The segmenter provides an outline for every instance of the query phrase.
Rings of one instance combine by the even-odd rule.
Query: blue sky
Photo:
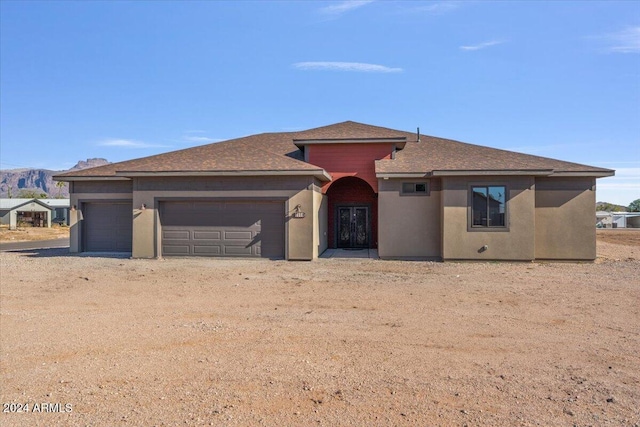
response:
[[[256,2],[138,1],[133,2],[13,1],[0,1],[0,160],[2,168],[39,167],[59,170],[71,167],[80,159],[102,157],[115,162],[260,132],[299,130],[349,120],[411,131],[418,127],[425,134],[615,169],[618,177],[598,180],[597,199],[626,205],[640,196],[640,1],[517,2],[447,1]]]

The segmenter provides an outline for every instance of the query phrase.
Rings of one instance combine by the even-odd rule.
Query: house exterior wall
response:
[[[333,181],[323,184],[323,192],[326,192],[332,183],[345,176],[354,176],[363,179],[372,187],[374,192],[378,192],[377,183],[377,179],[375,173],[375,160],[384,159],[390,159],[393,149],[393,144],[389,143],[359,143],[351,144],[347,143],[335,144],[329,144],[309,145],[304,149],[308,150],[308,162],[312,164],[323,168],[332,175]]]
[[[594,224],[595,210],[595,178],[548,178],[535,178],[535,258],[540,259],[593,260],[596,256],[596,228]]]
[[[378,254],[382,259],[411,258],[438,258],[442,257],[441,246],[441,195],[440,180],[390,179],[386,180],[380,179],[378,183]],[[429,191],[428,195],[416,195],[402,194],[402,184],[406,182],[418,182],[427,183]]]
[[[321,255],[328,248],[328,232],[327,228],[328,220],[328,199],[326,195],[322,194],[321,189],[317,185],[314,189],[313,197],[314,203],[314,221],[313,228],[314,238],[313,243],[314,251],[313,255],[314,259]]]
[[[155,258],[161,254],[161,244],[162,226],[159,214],[159,206],[162,201],[192,199],[222,199],[226,198],[282,200],[286,211],[285,226],[285,258],[292,260],[310,260],[316,258],[326,247],[326,235],[319,233],[318,213],[326,216],[326,197],[320,193],[320,182],[310,177],[173,177],[169,178],[135,178],[131,181],[88,181],[74,182],[71,189],[71,205],[79,208],[70,212],[70,252],[81,252],[82,233],[80,222],[82,203],[94,201],[117,200],[132,200],[133,208],[133,228],[132,257],[137,258]],[[295,218],[291,215],[298,203],[307,214],[304,218]]]
[[[442,256],[444,260],[533,260],[535,244],[535,193],[533,177],[505,176],[498,177],[484,176],[442,177]],[[507,227],[492,229],[478,228],[471,229],[469,225],[470,211],[470,185],[505,185],[507,189],[506,220]],[[489,249],[481,250],[486,245]]]
[[[315,199],[320,187],[316,179],[309,177],[174,177],[170,178],[135,178],[133,185],[133,204],[134,212],[132,257],[137,258],[155,258],[161,254],[161,244],[162,226],[159,214],[159,206],[163,201],[193,199],[260,199],[282,200],[285,207],[285,258],[291,260],[310,260],[316,257],[322,240],[314,238],[314,223],[316,219]],[[298,204],[306,214],[304,218],[293,218],[293,212]],[[140,209],[144,203],[146,209]]]

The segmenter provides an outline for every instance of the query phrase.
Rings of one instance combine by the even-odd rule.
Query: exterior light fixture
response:
[[[294,218],[303,218],[305,217],[305,213],[301,211],[301,205],[299,204],[294,208],[293,217]]]

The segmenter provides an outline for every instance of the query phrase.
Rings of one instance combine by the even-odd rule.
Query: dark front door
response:
[[[337,248],[369,248],[369,211],[368,207],[338,207],[337,238]]]

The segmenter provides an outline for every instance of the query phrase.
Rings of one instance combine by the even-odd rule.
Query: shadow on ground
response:
[[[63,248],[28,249],[7,250],[3,252],[21,254],[35,258],[56,258],[60,257],[93,258],[103,258],[126,259],[131,258],[131,253],[121,252],[103,252],[81,253],[70,253],[68,247]]]

